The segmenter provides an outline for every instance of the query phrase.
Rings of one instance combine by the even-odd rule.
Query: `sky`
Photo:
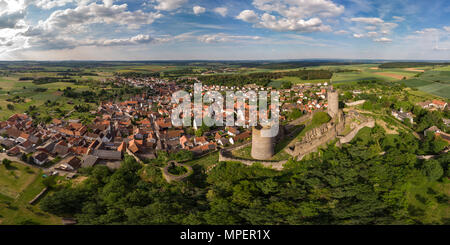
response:
[[[0,60],[237,60],[292,59],[399,59],[424,60],[450,60],[450,0],[444,0],[229,0],[0,0]]]

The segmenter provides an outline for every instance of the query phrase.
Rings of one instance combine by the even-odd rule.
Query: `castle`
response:
[[[252,147],[251,154],[252,158],[259,160],[268,160],[272,158],[275,153],[274,147],[275,145],[275,137],[265,137],[260,134],[262,134],[262,130],[269,130],[268,126],[266,128],[259,126],[257,126],[252,128]]]
[[[293,141],[283,150],[295,159],[300,160],[305,156],[316,151],[321,147],[334,140],[337,140],[336,144],[339,146],[349,142],[353,139],[362,128],[367,127],[374,128],[375,122],[372,118],[366,117],[354,111],[349,111],[346,115],[339,107],[339,93],[331,87],[327,93],[328,105],[327,112],[331,118],[330,121],[306,132],[300,141]],[[219,161],[239,161],[247,165],[252,165],[256,162],[260,163],[264,166],[278,170],[282,170],[287,160],[277,161],[271,160],[275,153],[275,146],[279,139],[283,138],[285,129],[283,126],[280,126],[280,133],[275,137],[262,137],[262,130],[268,129],[260,126],[253,128],[252,132],[251,153],[251,157],[255,160],[243,159],[234,157],[229,150],[221,150],[219,156]],[[305,122],[310,123],[315,113],[304,115],[300,120],[296,120],[295,125],[301,124]],[[247,144],[235,148],[235,150],[246,147]],[[293,135],[295,132],[291,132]]]

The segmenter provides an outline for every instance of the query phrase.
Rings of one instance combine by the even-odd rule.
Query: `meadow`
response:
[[[60,218],[41,211],[38,205],[30,205],[29,201],[33,199],[36,195],[42,191],[45,187],[42,181],[42,170],[16,162],[12,162],[8,168],[3,165],[0,165],[0,225],[6,225],[29,224],[60,224],[61,222]]]

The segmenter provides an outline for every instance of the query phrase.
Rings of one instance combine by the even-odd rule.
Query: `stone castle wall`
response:
[[[316,151],[320,146],[324,145],[337,137],[338,133],[343,131],[345,127],[345,121],[344,116],[342,111],[339,111],[336,117],[329,122],[318,127],[306,133],[301,142],[297,142],[293,147],[289,147],[284,150],[292,156],[300,160],[306,155]]]
[[[359,131],[365,127],[373,128],[375,126],[375,122],[374,120],[370,120],[362,123],[351,131],[350,133],[345,136],[340,138],[340,143],[343,144],[349,143],[349,142],[353,140],[353,139],[357,134]]]
[[[219,150],[219,161],[229,161],[240,162],[244,164],[244,165],[251,166],[256,163],[259,163],[266,167],[281,171],[283,169],[283,165],[287,162],[287,160],[279,161],[275,161],[255,160],[251,160],[238,158],[233,156],[226,151],[225,150],[221,150],[220,152]],[[237,149],[241,149],[239,148],[234,148]],[[246,146],[242,146],[240,147],[244,147]]]

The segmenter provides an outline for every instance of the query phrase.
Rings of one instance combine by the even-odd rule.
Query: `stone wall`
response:
[[[192,176],[193,171],[192,167],[188,165],[179,163],[174,161],[170,161],[165,168],[162,169],[162,172],[163,176],[166,180],[169,183],[173,181],[183,181],[187,179],[191,174]],[[173,175],[168,172],[168,168],[172,165],[170,164],[174,164],[176,166],[184,167],[187,169],[187,173],[186,173],[182,175]]]
[[[343,144],[349,143],[355,137],[359,131],[365,127],[373,128],[375,126],[375,122],[373,119],[362,123],[351,131],[350,133],[345,136],[340,138],[340,143]]]
[[[243,163],[245,165],[251,166],[256,163],[259,163],[266,167],[268,167],[277,170],[281,170],[283,169],[283,165],[287,162],[287,160],[279,161],[273,161],[257,160],[253,160],[243,159],[235,157],[230,154],[226,150],[222,150],[220,151],[219,152],[219,161],[234,161]]]
[[[345,121],[344,116],[342,111],[339,112],[336,117],[329,122],[311,130],[306,133],[301,142],[294,143],[294,146],[286,148],[285,151],[292,156],[297,158],[297,160],[301,160],[306,155],[316,151],[321,146],[336,138],[339,132],[343,131],[345,127]]]

